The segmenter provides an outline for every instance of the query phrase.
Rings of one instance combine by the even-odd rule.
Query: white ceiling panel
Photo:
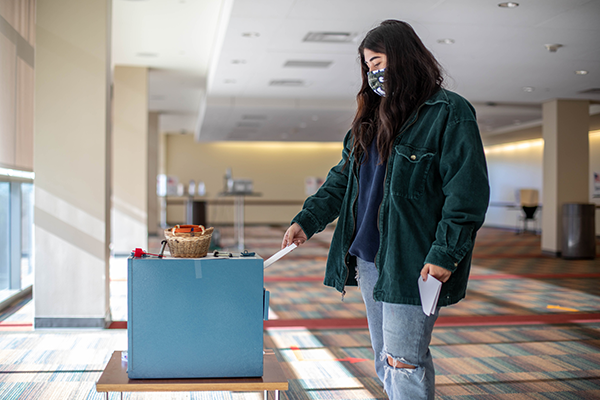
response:
[[[174,132],[182,132],[176,126],[177,119],[189,130],[189,115],[204,110],[197,138],[203,140],[340,140],[347,130],[355,110],[354,99],[361,81],[356,49],[367,31],[385,19],[392,18],[409,22],[445,69],[448,76],[445,85],[475,103],[482,131],[497,135],[520,125],[535,123],[541,118],[541,103],[556,98],[586,99],[600,102],[600,94],[581,94],[585,90],[600,87],[600,49],[598,43],[600,0],[520,0],[517,8],[500,8],[497,0],[154,0],[139,1],[113,0],[113,58],[117,64],[151,66],[149,103],[152,110],[168,113],[171,122],[164,125]],[[353,42],[346,43],[317,43],[303,41],[309,32],[347,32],[358,34]],[[331,61],[327,68],[284,67],[290,61]],[[303,82],[300,86],[272,86],[271,81]],[[545,44],[563,44],[556,52],[548,52]],[[437,40],[449,38],[455,42],[450,45],[440,44]],[[575,70],[587,70],[588,75],[576,75]],[[219,30],[223,32],[222,41],[217,39]]]
[[[231,15],[234,18],[244,18],[257,19],[274,18],[278,19],[288,14],[289,10],[297,0],[255,0],[253,1],[249,1],[236,3]]]
[[[484,26],[489,25],[503,26],[507,28],[535,26],[554,18],[563,13],[589,3],[591,0],[532,0],[518,1],[520,7],[512,8],[502,8],[497,5],[502,1],[488,0],[449,0],[438,3],[440,4],[421,15],[419,20],[425,23],[431,23],[450,22],[460,24],[476,24]]]
[[[597,32],[600,31],[600,25],[598,18],[600,15],[600,3],[596,1],[591,1],[566,1],[568,8],[563,12],[539,24],[538,26],[544,28],[555,28],[565,30],[577,29],[578,30],[588,30]]]
[[[447,2],[443,0],[429,0],[409,1],[387,0],[374,0],[370,1],[358,0],[334,0],[330,1],[314,0],[297,0],[289,14],[289,19],[318,20],[325,21],[326,23],[333,22],[358,21],[368,29],[375,26],[379,22],[385,19],[392,18],[406,20],[410,20],[419,17],[423,14],[432,10],[439,4]]]
[[[207,73],[208,64],[215,37],[216,26],[221,6],[221,0],[143,0],[139,1],[123,0],[113,0],[113,19],[112,23],[113,49],[113,63],[120,65],[134,65],[194,71],[201,75]]]

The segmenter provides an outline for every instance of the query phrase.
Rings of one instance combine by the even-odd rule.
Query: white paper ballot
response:
[[[418,284],[419,290],[422,306],[423,312],[428,316],[434,313],[438,301],[441,288],[442,282],[428,274],[427,281],[423,281],[422,275],[418,279]]]
[[[294,243],[293,243],[282,249],[276,253],[264,262],[264,268],[266,268],[283,257],[290,252],[296,248],[298,246]]]

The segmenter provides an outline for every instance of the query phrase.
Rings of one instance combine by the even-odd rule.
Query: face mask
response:
[[[380,96],[385,97],[385,93],[383,85],[384,79],[384,74],[385,68],[375,71],[369,71],[367,74],[368,82],[373,91]]]

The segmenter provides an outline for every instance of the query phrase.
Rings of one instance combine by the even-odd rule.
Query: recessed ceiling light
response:
[[[499,3],[498,6],[504,8],[514,8],[519,6],[519,3],[513,2],[501,2],[503,3]]]
[[[578,75],[587,75],[588,73],[588,71],[586,70],[578,70],[574,72]]]
[[[138,57],[158,57],[158,53],[146,52],[139,52],[135,55]]]
[[[244,32],[240,35],[242,35],[242,37],[251,38],[256,38],[260,36],[260,33],[256,32]]]
[[[237,127],[246,128],[260,128],[261,126],[260,122],[248,121],[237,122]]]
[[[267,115],[257,114],[244,114],[246,115],[242,115],[242,119],[245,120],[265,120],[267,119]]]
[[[279,80],[272,80],[269,82],[269,86],[290,87],[296,87],[305,86],[305,82],[303,80],[289,79],[283,79]]]
[[[557,44],[546,44],[544,45],[548,51],[553,53],[558,51],[556,50],[560,49],[558,48],[565,47],[561,44],[555,43]]]
[[[234,79],[225,79],[224,82],[226,84],[232,84],[236,83],[236,80]]]
[[[240,59],[235,59],[230,61],[232,62],[230,63],[235,64],[246,64],[246,60]]]
[[[533,87],[525,86],[527,87],[523,87],[522,90],[525,92],[532,92],[536,89]]]
[[[320,42],[341,43],[345,43],[352,42],[357,36],[357,34],[352,32],[309,32],[303,39],[304,42]]]
[[[440,39],[436,41],[441,44],[446,44],[451,45],[449,44],[453,44],[456,42],[453,39],[449,38],[443,38],[445,39]]]
[[[284,67],[301,68],[328,68],[334,61],[321,61],[317,60],[313,61],[309,60],[289,60],[285,62]]]

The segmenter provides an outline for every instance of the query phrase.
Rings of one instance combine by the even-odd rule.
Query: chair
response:
[[[538,225],[538,221],[536,217],[536,213],[539,207],[539,193],[537,189],[520,189],[517,193],[518,200],[522,213],[519,214],[517,218],[517,226],[516,233],[518,234],[528,232],[528,222],[532,221],[534,225],[533,234],[537,233],[539,229]],[[521,227],[522,222],[522,229]]]

